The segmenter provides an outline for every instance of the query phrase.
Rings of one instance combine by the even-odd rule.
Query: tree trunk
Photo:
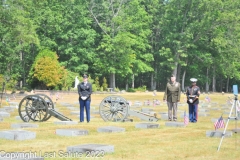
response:
[[[23,54],[21,50],[20,53],[20,60],[23,67],[23,62],[22,64],[23,60]],[[24,87],[23,86],[23,82],[21,78],[19,85],[20,83],[20,88]],[[21,45],[21,42],[18,43]],[[24,72],[24,71],[23,70],[23,72]]]
[[[185,83],[184,85],[185,81],[186,69],[185,69],[182,76],[182,91],[185,92],[185,85],[184,87]]]
[[[154,90],[153,84],[154,76],[154,72],[152,72],[151,75],[151,90]]]
[[[209,74],[208,76],[209,72],[209,69],[207,67],[206,77],[207,81],[206,82],[206,92],[209,92]]]
[[[151,73],[151,90],[156,90],[156,85],[157,81],[156,83],[157,75],[157,67],[155,64],[154,70],[155,71]]]
[[[216,90],[216,77],[215,72],[216,70],[214,65],[213,69],[213,73],[212,86],[212,92],[215,92]]]
[[[126,91],[127,91],[129,87],[128,82],[128,78],[126,81],[126,89],[125,87]]]
[[[175,62],[175,67],[172,73],[172,74],[176,76],[177,75],[178,67],[178,62]]]
[[[153,90],[156,90],[157,86],[157,74],[158,72],[156,64],[155,66],[155,70],[153,82]]]
[[[176,77],[176,81],[179,82],[180,82],[180,77],[181,69],[181,65],[178,64],[177,72]]]
[[[133,73],[132,76],[132,87],[134,90],[134,78],[135,78]]]
[[[226,88],[226,92],[229,92],[229,75],[227,78]]]
[[[179,54],[177,53],[174,54],[176,55],[174,65],[175,63],[175,67],[172,74],[175,74],[173,75],[177,76],[178,68],[179,63],[178,62],[179,58]]]
[[[110,88],[113,88],[114,91],[115,87],[115,73],[111,73],[110,76]]]
[[[223,81],[222,83],[223,80],[221,75],[220,82],[220,90],[217,91],[223,92]]]

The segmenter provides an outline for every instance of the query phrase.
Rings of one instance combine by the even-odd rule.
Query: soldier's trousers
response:
[[[91,121],[90,120],[90,102],[92,101],[88,100],[80,100],[80,122],[84,122],[84,107],[86,111],[87,122]]]
[[[197,122],[198,118],[198,104],[189,104],[189,121],[192,122]]]
[[[172,121],[173,120],[175,120],[176,122],[177,118],[177,102],[167,102],[168,108],[168,119]]]

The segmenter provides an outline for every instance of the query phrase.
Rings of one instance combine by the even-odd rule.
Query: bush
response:
[[[115,87],[114,91],[117,92],[119,92],[120,91],[118,87]]]
[[[129,92],[136,92],[136,90],[132,88],[130,88],[126,91]]]
[[[100,87],[100,91],[103,92],[103,87]]]
[[[106,91],[108,87],[107,81],[105,77],[103,78],[103,82],[102,86],[104,91]]]
[[[100,89],[99,78],[97,76],[95,79],[96,90],[99,91]]]
[[[144,92],[146,91],[146,86],[144,84],[144,86],[136,88],[135,90],[137,91]]]
[[[96,92],[97,90],[96,84],[92,84],[92,92]]]

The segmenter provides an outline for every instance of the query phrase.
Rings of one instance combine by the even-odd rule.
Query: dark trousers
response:
[[[189,104],[189,121],[192,122],[197,122],[198,116],[198,104]]]
[[[86,111],[87,121],[88,123],[90,120],[90,102],[92,101],[88,100],[83,101],[85,100],[81,100],[79,101],[80,105],[80,122],[84,122],[84,107]]]

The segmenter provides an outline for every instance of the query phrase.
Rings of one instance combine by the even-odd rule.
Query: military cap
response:
[[[195,78],[191,78],[190,81],[193,82],[197,82],[197,79]]]
[[[82,78],[83,77],[84,78],[88,78],[88,75],[87,74],[83,74]]]

